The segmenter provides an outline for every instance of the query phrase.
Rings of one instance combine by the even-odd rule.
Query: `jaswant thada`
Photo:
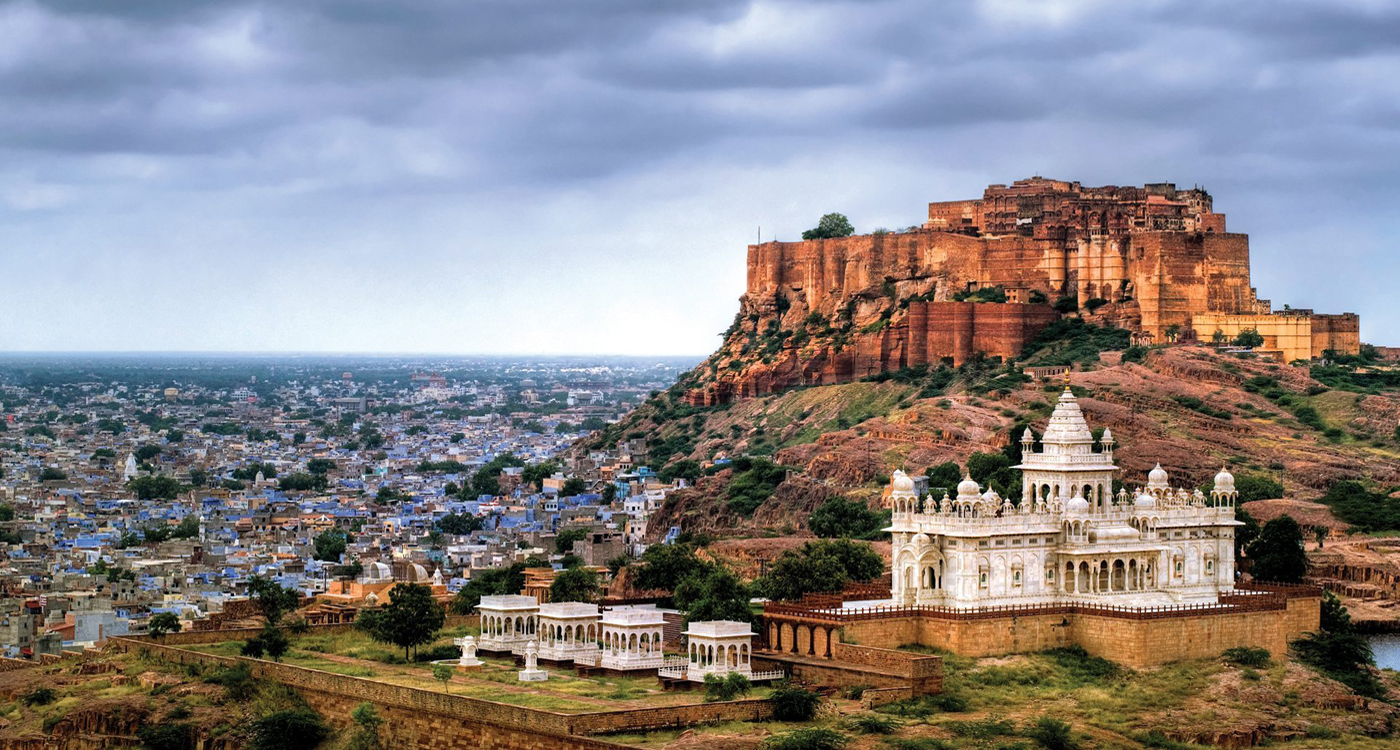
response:
[[[1289,641],[1318,628],[1321,592],[1317,588],[1237,581],[1234,543],[1236,494],[1233,476],[1222,467],[1209,494],[1171,486],[1167,472],[1157,465],[1140,491],[1114,490],[1114,438],[1108,429],[1096,442],[1073,393],[1066,388],[1050,418],[1037,451],[1031,429],[1022,436],[1021,497],[1004,497],[966,477],[952,496],[920,496],[914,479],[897,470],[886,496],[891,512],[892,567],[888,600],[869,587],[764,608],[768,650],[801,658],[832,658],[834,642],[893,648],[918,643],[976,657],[1078,645],[1091,653],[1136,667],[1213,655],[1235,646],[1261,646],[1282,657]]]
[[[893,566],[892,591],[895,601],[907,605],[973,606],[1075,602],[1138,607],[1213,602],[1234,589],[1235,490],[1232,476],[1223,469],[1216,477],[1210,503],[1200,490],[1173,489],[1160,464],[1150,472],[1147,487],[1134,496],[1121,489],[1115,496],[1112,431],[1105,430],[1096,450],[1091,432],[1073,394],[1067,389],[1060,397],[1043,436],[1041,451],[1034,451],[1034,435],[1028,427],[1023,437],[1022,489],[1019,504],[967,478],[958,485],[956,498],[945,495],[934,509],[930,498],[917,497],[914,480],[896,471],[891,484]]]

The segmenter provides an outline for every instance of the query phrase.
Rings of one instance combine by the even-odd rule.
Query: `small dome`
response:
[[[1139,539],[1140,535],[1139,531],[1129,526],[1119,524],[1096,529],[1095,541],[1100,542],[1126,541]]]
[[[1155,498],[1148,494],[1144,493],[1137,496],[1134,502],[1134,506],[1137,508],[1156,508],[1156,502]]]
[[[1077,491],[1074,497],[1070,499],[1066,505],[1066,513],[1087,513],[1090,507],[1089,501],[1083,497],[1081,492]]]
[[[926,534],[921,532],[913,537],[912,542],[916,545],[928,545],[931,541],[930,537]]]
[[[958,495],[959,499],[974,499],[981,496],[980,485],[969,477],[964,478],[958,485]]]
[[[1112,444],[1114,440],[1111,430],[1107,426],[1104,430],[1100,439],[1100,443],[1104,445]]]
[[[1148,489],[1169,489],[1169,477],[1166,471],[1161,466],[1159,462],[1148,474]]]
[[[1235,491],[1234,478],[1232,474],[1223,466],[1219,473],[1215,476],[1213,490],[1218,493],[1231,493]]]
[[[1000,503],[1001,499],[999,495],[994,490],[990,488],[981,496],[983,500],[990,503]]]
[[[1022,444],[1030,444],[1034,442],[1034,435],[1032,429],[1029,427],[1027,427],[1024,432],[1022,438]]]
[[[901,470],[897,470],[892,473],[891,486],[893,491],[902,493],[914,491],[914,480]]]

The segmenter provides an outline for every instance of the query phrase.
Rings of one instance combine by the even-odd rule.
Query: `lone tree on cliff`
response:
[[[851,236],[855,231],[852,225],[844,215],[839,213],[829,213],[821,217],[816,228],[804,231],[802,235],[804,240],[835,238]]]

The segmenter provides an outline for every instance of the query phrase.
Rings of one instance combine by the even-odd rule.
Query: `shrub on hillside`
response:
[[[764,740],[760,746],[764,750],[839,750],[849,744],[849,738],[845,735],[830,729],[818,728],[804,728],[772,736]]]
[[[1264,668],[1271,665],[1271,656],[1267,648],[1247,647],[1236,647],[1228,649],[1222,653],[1222,659],[1228,663],[1236,666],[1256,668]]]
[[[769,697],[774,709],[774,718],[779,721],[789,721],[800,722],[812,720],[821,701],[821,695],[807,689],[791,685],[781,685],[773,690]]]
[[[314,747],[330,734],[330,730],[320,715],[307,707],[275,711],[253,721],[250,726],[250,747],[254,750],[303,750]]]

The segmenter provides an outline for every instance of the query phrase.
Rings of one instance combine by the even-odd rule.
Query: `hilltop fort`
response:
[[[691,404],[706,405],[800,385],[841,383],[897,369],[951,360],[955,365],[979,354],[1013,358],[1043,327],[1067,314],[1129,330],[1138,344],[1232,337],[1252,328],[1265,339],[1258,350],[1285,362],[1359,351],[1359,317],[1353,313],[1319,314],[1303,309],[1275,310],[1251,285],[1249,236],[1227,231],[1225,215],[1214,210],[1212,197],[1203,188],[1179,189],[1171,183],[1094,187],[1036,176],[1007,185],[990,185],[979,199],[930,202],[927,221],[908,230],[793,242],[768,242],[748,247],[747,285],[739,313],[711,367],[711,377],[688,395]]]

